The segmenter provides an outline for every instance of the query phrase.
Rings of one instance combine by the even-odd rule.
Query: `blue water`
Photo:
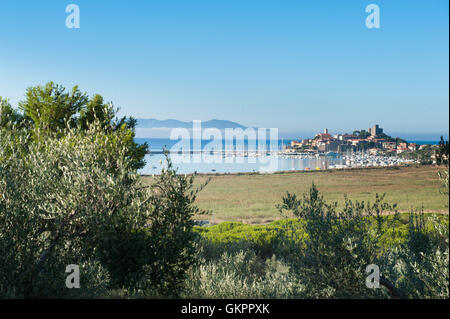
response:
[[[438,145],[439,143],[439,141],[408,141],[408,143],[415,143],[419,145],[428,144],[434,145]]]
[[[301,159],[299,158],[276,158],[272,156],[264,156],[260,157],[250,156],[229,156],[225,157],[220,155],[202,154],[171,154],[172,161],[179,173],[236,173],[255,172],[268,173],[280,171],[302,170],[309,169],[326,169],[329,164],[342,164],[342,159],[338,156],[325,157],[325,156]],[[147,164],[139,173],[146,174],[158,174],[165,165],[165,158],[163,154],[153,153],[147,155],[145,159]],[[157,152],[165,148],[169,150],[180,141],[167,139],[145,139],[141,138],[135,140],[139,143],[148,142],[150,151]],[[221,150],[230,150],[230,146],[235,150],[242,150],[253,151],[258,149],[258,143],[250,143],[246,140],[233,141],[233,143],[221,140]],[[282,149],[283,145],[290,144],[290,140],[285,140],[272,141],[272,145],[267,140],[265,149],[277,151]],[[200,144],[202,149],[212,141],[203,139]],[[195,143],[191,139],[190,144],[191,149],[195,149],[196,145],[199,141]],[[216,144],[220,145],[220,141]]]
[[[248,156],[224,157],[219,155],[201,154],[188,154],[178,155],[172,154],[171,158],[174,165],[180,174],[201,173],[240,173],[253,172],[270,173],[282,171],[305,170],[327,169],[330,164],[342,164],[343,160],[341,156],[337,155],[333,156],[321,156],[306,158],[282,158],[270,156],[260,157]],[[148,154],[145,158],[147,165],[139,172],[142,174],[158,174],[165,165],[165,158],[163,154]],[[148,142],[150,151],[160,151],[164,148],[169,150],[180,141],[177,140],[163,139],[159,138],[153,139],[137,138],[136,142],[141,143]],[[257,149],[259,145],[254,146],[252,142],[249,147],[248,141],[244,140],[233,143],[222,141],[222,150],[229,150],[229,146],[233,145],[235,149],[245,149],[251,151]],[[292,140],[279,140],[273,143],[272,148],[282,149],[283,145],[289,145]],[[410,141],[419,144],[439,144],[435,141],[431,142],[425,141]],[[212,141],[202,140],[201,145],[202,149]],[[191,139],[190,144],[191,149],[198,145]],[[270,150],[270,142],[266,141],[266,149]]]
[[[186,174],[195,173],[245,173],[249,172],[270,173],[281,171],[327,169],[330,164],[342,164],[344,160],[339,156],[330,157],[328,156],[321,156],[309,158],[279,158],[271,156],[263,157],[247,157],[239,156],[232,158],[230,157],[226,158],[219,156],[211,156],[207,161],[203,156],[196,161],[195,156],[189,154],[183,156],[179,159],[174,159],[174,155],[170,155],[174,166],[178,169],[178,173]],[[147,155],[145,159],[147,164],[139,173],[149,175],[160,173],[162,168],[165,167],[165,159],[163,154],[155,154],[151,155]]]
[[[135,138],[136,142],[141,144],[147,142],[151,151],[160,151],[164,148],[170,149],[181,140],[173,140],[161,138]],[[291,140],[286,140],[280,139],[277,141],[273,141],[272,144],[275,144],[271,147],[275,147],[278,149],[282,149],[283,145],[287,145],[290,144]],[[249,144],[248,140],[234,140],[233,145],[238,148],[243,147],[247,149]],[[213,141],[211,140],[201,140],[201,148],[203,149],[207,145]],[[222,140],[222,147],[224,150],[226,146],[231,145],[231,141]],[[191,149],[194,149],[196,142],[199,142],[191,139],[190,144]],[[270,142],[268,139],[266,142],[266,149],[270,150]],[[259,146],[256,140],[256,148]],[[254,150],[254,148],[250,147],[250,150]],[[250,143],[252,147],[253,143]]]

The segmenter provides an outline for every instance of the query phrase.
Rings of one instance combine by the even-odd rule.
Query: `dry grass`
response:
[[[287,192],[302,194],[308,191],[313,181],[317,186],[327,201],[337,201],[342,203],[346,194],[350,200],[369,201],[374,201],[376,193],[381,194],[386,193],[385,199],[391,203],[397,203],[399,211],[406,212],[423,206],[425,212],[435,212],[448,213],[448,199],[439,192],[440,185],[437,172],[440,168],[428,166],[420,167],[404,167],[396,169],[389,168],[294,172],[274,174],[222,175],[210,175],[212,181],[199,195],[197,202],[199,207],[213,211],[212,215],[198,217],[202,219],[209,220],[214,223],[225,221],[241,221],[247,223],[265,223],[281,218],[275,206]],[[197,183],[204,182],[207,176],[198,176]]]

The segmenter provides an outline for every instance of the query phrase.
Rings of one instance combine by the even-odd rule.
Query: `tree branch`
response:
[[[380,284],[387,288],[394,299],[406,299],[406,295],[401,290],[397,288],[390,282],[385,278],[381,276],[380,277]]]

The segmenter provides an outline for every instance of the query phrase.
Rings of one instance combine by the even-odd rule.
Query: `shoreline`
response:
[[[291,154],[276,152],[269,156],[260,156],[259,154],[247,153],[239,156],[219,155],[214,155],[210,158],[204,158],[204,161],[192,161],[191,154],[181,158],[181,162],[174,161],[174,167],[178,168],[179,174],[192,175],[197,171],[197,175],[227,175],[258,174],[272,174],[292,172],[319,171],[324,171],[344,169],[367,168],[384,168],[409,165],[415,165],[419,164],[417,160],[413,159],[408,159],[396,156],[391,156],[361,153],[341,154],[333,153],[310,155],[297,153]],[[142,175],[147,176],[159,175],[164,167],[164,158],[160,155],[154,154],[152,157],[146,158],[148,164],[138,172]]]
[[[181,173],[177,175],[194,176],[231,176],[264,175],[271,176],[269,175],[292,174],[299,174],[322,173],[331,172],[340,171],[338,172],[346,171],[369,170],[377,170],[381,169],[392,170],[398,170],[402,168],[413,167],[419,168],[422,167],[434,167],[438,168],[440,166],[431,164],[430,165],[422,164],[416,164],[412,165],[407,165],[385,166],[356,167],[337,168],[319,169],[297,170],[290,170],[271,172],[255,172],[217,173]],[[150,177],[162,175],[159,172],[154,174],[140,174],[140,176],[145,177]]]

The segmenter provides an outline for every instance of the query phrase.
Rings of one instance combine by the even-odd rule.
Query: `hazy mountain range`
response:
[[[151,119],[137,119],[136,133],[136,137],[141,138],[169,138],[174,128],[184,128],[188,130],[192,134],[193,125],[193,121],[182,121],[174,119],[163,120]],[[235,129],[240,128],[245,130],[247,126],[232,121],[224,120],[213,119],[208,121],[201,121],[201,129],[214,128],[218,129],[223,132],[227,128]]]
[[[193,129],[193,122],[186,122],[173,119],[164,120],[150,119],[137,119],[137,128],[188,128]],[[201,121],[201,128],[215,128],[219,129],[232,128],[232,129],[236,128],[240,128],[244,129],[248,127],[232,121],[224,120],[213,119],[208,121]]]
[[[175,128],[185,128],[192,132],[193,125],[193,121],[182,121],[174,119],[163,120],[151,119],[137,119],[136,137],[141,138],[169,138],[171,131]],[[202,129],[211,128],[216,128],[222,131],[228,128],[234,129],[238,128],[245,129],[249,127],[236,122],[226,120],[213,119],[208,121],[202,121],[201,124]],[[403,138],[409,141],[438,141],[441,134],[437,134],[394,132],[390,132],[389,135]],[[299,130],[291,131],[279,130],[279,138],[294,139],[300,139],[313,137],[318,132],[323,130],[319,128],[316,132]],[[443,136],[448,139],[448,133]]]

